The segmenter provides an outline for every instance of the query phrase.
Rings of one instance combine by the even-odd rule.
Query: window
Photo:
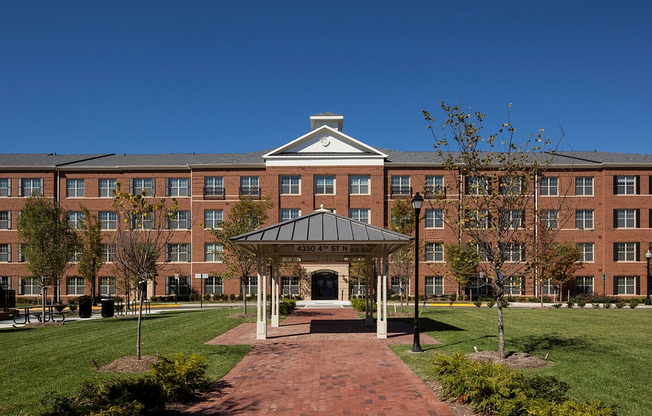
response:
[[[335,176],[315,176],[315,194],[327,195],[331,195],[335,194]]]
[[[614,228],[637,228],[638,220],[638,210],[634,209],[615,209],[614,212]]]
[[[68,212],[67,216],[68,218],[68,227],[71,229],[81,229],[83,225],[84,213],[82,212]]]
[[[111,297],[115,296],[117,292],[116,279],[109,277],[99,277],[99,295],[105,297]]]
[[[11,262],[11,245],[9,244],[0,244],[0,262]]]
[[[500,178],[499,187],[501,195],[520,195],[522,186],[522,178],[520,177],[509,176],[505,176]]]
[[[614,243],[614,261],[623,262],[629,262],[638,261],[637,257],[637,249],[638,243]]]
[[[184,197],[191,196],[190,181],[186,178],[171,178],[166,180],[166,196],[177,197]]]
[[[204,227],[209,229],[212,228],[220,228],[223,220],[223,210],[204,210]]]
[[[190,244],[167,244],[167,257],[166,261],[173,262],[188,262],[191,260],[190,249]]]
[[[280,180],[280,184],[281,188],[280,193],[283,195],[300,195],[300,176],[296,175],[297,176],[281,176]]]
[[[19,179],[19,196],[27,197],[40,195],[44,195],[43,188],[43,179]]]
[[[85,195],[85,183],[84,179],[67,179],[67,198],[83,198]]]
[[[547,279],[542,282],[542,294],[545,295],[555,295],[559,294],[559,288],[551,279]]]
[[[99,214],[100,225],[102,230],[117,230],[117,216],[116,212],[105,211],[101,211]]]
[[[23,254],[22,249],[22,244],[18,244],[18,261],[21,262],[26,262],[27,260],[26,256]]]
[[[206,279],[201,279],[205,281],[205,293],[208,294],[219,295],[223,294],[223,281],[222,277],[216,276],[210,276]]]
[[[575,218],[576,224],[575,223],[576,228],[581,229],[593,229],[594,225],[593,220],[593,210],[576,210]]]
[[[298,209],[281,209],[280,212],[280,222],[284,221],[293,220],[300,217],[300,210]]]
[[[390,197],[399,196],[408,196],[412,193],[410,185],[410,176],[391,176]]]
[[[0,287],[5,290],[11,290],[11,277],[9,276],[0,276]]]
[[[468,195],[489,195],[489,183],[488,179],[483,177],[467,176],[465,179],[465,193]]]
[[[523,253],[523,246],[519,243],[501,243],[499,246],[499,250],[502,256],[503,262],[518,262],[522,261]]]
[[[524,212],[520,210],[503,210],[500,215],[500,224],[503,229],[515,229],[522,228],[523,224]]]
[[[616,295],[637,295],[637,290],[636,283],[637,277],[633,276],[621,276],[619,277],[615,277],[616,289]]]
[[[134,229],[150,230],[154,228],[155,219],[153,213],[140,213],[138,214],[132,214],[131,221],[131,228]]]
[[[221,262],[222,260],[223,247],[219,244],[213,243],[205,243],[205,262]]]
[[[504,293],[507,295],[522,295],[524,287],[524,277],[515,276],[517,277],[512,277],[508,279],[505,283],[504,287]]]
[[[176,230],[181,229],[191,229],[191,222],[190,220],[191,216],[190,211],[177,211],[174,216],[168,220],[168,229],[172,229]]]
[[[11,179],[5,178],[0,178],[0,197],[7,197],[11,196]]]
[[[638,180],[638,176],[614,176],[614,193],[617,195],[634,195],[638,193],[638,188],[637,184]]]
[[[79,260],[82,254],[82,248],[78,248],[72,252],[69,261],[71,263],[79,263]]]
[[[8,230],[11,229],[11,211],[0,211],[0,229]]]
[[[444,223],[443,219],[444,213],[442,209],[426,209],[425,214],[426,212],[425,219],[425,228],[444,228]]]
[[[405,286],[403,282],[403,279],[397,276],[392,276],[391,279],[391,294],[395,295],[404,294],[405,292]]]
[[[477,252],[481,262],[488,262],[489,260],[488,253],[487,255],[487,250],[484,246],[480,244],[476,244],[476,246]]]
[[[290,296],[295,295],[299,295],[299,276],[283,276],[281,279],[282,290],[280,294]]]
[[[367,209],[350,209],[349,212],[349,217],[357,221],[369,224],[369,210]]]
[[[575,177],[575,195],[580,196],[593,196],[593,177]]]
[[[593,294],[593,280],[594,280],[592,276],[577,276],[575,279],[576,282],[575,291],[576,294],[581,294],[588,295]]]
[[[36,278],[19,278],[19,294],[24,295],[41,295],[41,285]]]
[[[256,276],[251,276],[246,280],[248,280],[246,288],[246,293],[244,294],[248,296],[251,295],[255,295],[257,294],[258,286],[258,277]]]
[[[425,295],[442,295],[444,292],[443,281],[443,277],[439,276],[425,276]]]
[[[84,278],[80,277],[68,277],[66,281],[66,287],[68,295],[84,295]]]
[[[581,252],[581,256],[580,261],[585,262],[593,262],[594,260],[594,244],[592,243],[577,243],[577,247],[579,248]]]
[[[425,243],[425,262],[444,262],[444,248],[443,244],[439,243]]]
[[[351,276],[349,280],[350,284],[349,287],[349,291],[351,296],[362,296],[366,294],[366,284],[362,279]]]
[[[488,210],[467,210],[465,214],[465,224],[466,228],[473,229],[488,229],[489,224],[490,220]]]
[[[225,192],[223,185],[223,177],[205,177],[204,184],[204,197],[211,197],[219,199],[220,198],[224,198]]]
[[[542,178],[540,184],[540,196],[558,196],[558,177],[548,177],[546,178]]]
[[[103,262],[107,263],[111,263],[115,261],[116,251],[116,245],[112,244],[102,244],[102,258]]]
[[[425,185],[424,192],[426,196],[441,195],[445,195],[444,178],[443,176],[426,175],[425,180]]]
[[[255,177],[240,177],[240,196],[260,196],[259,179],[258,177]]]
[[[544,227],[548,229],[557,229],[559,225],[559,214],[558,210],[547,210],[542,212],[541,220]]]
[[[190,281],[190,277],[186,276],[167,276],[166,278],[165,295],[187,295],[191,293]]]
[[[99,179],[99,197],[106,198],[111,198],[114,196],[113,193],[116,189],[116,185],[117,179]]]
[[[132,182],[131,191],[132,195],[136,195],[153,196],[155,195],[155,180],[150,178],[137,178],[130,181]]]
[[[349,193],[352,195],[369,195],[369,187],[370,179],[369,175],[353,175],[349,177]]]

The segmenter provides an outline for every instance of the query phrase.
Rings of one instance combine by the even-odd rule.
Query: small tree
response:
[[[57,284],[71,266],[70,260],[74,256],[78,243],[77,233],[68,227],[67,211],[61,208],[58,203],[51,199],[40,196],[33,196],[28,198],[21,212],[18,222],[18,234],[21,241],[21,250],[26,259],[25,266],[41,287],[42,303],[42,316],[45,317],[46,294],[46,288]]]
[[[116,245],[115,262],[115,268],[126,282],[131,282],[130,287],[137,287],[140,300],[137,328],[137,358],[141,359],[141,327],[144,292],[147,283],[155,278],[167,259],[164,255],[168,243],[175,234],[174,230],[167,230],[167,223],[177,215],[178,207],[176,200],[172,200],[147,198],[147,194],[135,195],[122,191],[121,185],[117,182],[114,197],[113,207],[117,214],[117,231],[114,238]]]
[[[103,264],[102,247],[102,242],[103,236],[101,230],[101,224],[98,216],[90,213],[89,209],[83,208],[84,215],[79,235],[81,250],[77,257],[78,265],[78,270],[81,275],[90,285],[93,302],[95,305],[96,293],[96,283],[99,272]]]
[[[227,278],[239,278],[243,300],[243,314],[247,315],[247,302],[246,289],[248,285],[250,276],[256,271],[257,265],[256,256],[249,253],[232,242],[230,238],[253,231],[264,225],[268,218],[268,209],[273,205],[266,197],[261,200],[256,201],[249,199],[243,199],[233,204],[226,219],[221,223],[220,228],[211,229],[211,233],[215,236],[216,242],[221,245],[223,249],[222,258],[227,267],[227,271],[223,276]]]
[[[409,244],[398,250],[390,256],[389,268],[391,278],[397,279],[400,287],[401,312],[403,312],[403,304],[405,291],[415,268],[414,261],[414,244]],[[412,235],[415,228],[415,220],[414,211],[409,198],[397,198],[394,202],[391,212],[391,230],[407,235]]]
[[[564,283],[572,279],[576,271],[584,267],[581,261],[580,262],[582,253],[575,243],[569,242],[564,242],[560,243],[551,243],[542,254],[533,262],[533,266],[537,268],[540,291],[541,304],[543,304],[543,298],[542,283],[547,280],[551,280],[558,285],[561,295]]]
[[[461,293],[460,287],[468,285],[472,278],[477,278],[478,274],[478,268],[480,260],[477,250],[474,246],[466,243],[460,244],[445,244],[446,256],[450,272],[458,283],[458,297]]]

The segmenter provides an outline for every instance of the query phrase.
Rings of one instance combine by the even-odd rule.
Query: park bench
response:
[[[453,296],[451,295],[441,294],[437,294],[435,295],[425,295],[423,300],[423,304],[424,306],[429,302],[448,302],[451,306],[453,302]]]

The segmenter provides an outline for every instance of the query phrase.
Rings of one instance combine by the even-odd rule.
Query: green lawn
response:
[[[62,326],[0,330],[0,415],[38,414],[42,408],[40,401],[49,391],[56,391],[63,394],[72,393],[84,380],[107,379],[117,375],[95,372],[92,359],[102,366],[122,356],[136,355],[136,318],[117,318],[68,323]],[[208,346],[203,343],[240,324],[244,320],[227,317],[230,310],[210,309],[201,311],[160,313],[146,316],[142,328],[142,355],[155,355],[157,351],[161,354],[171,355],[181,351],[187,354],[198,353],[207,359],[209,376],[218,379],[224,375],[251,350],[252,346]]]
[[[652,415],[652,311],[639,309],[605,310],[581,309],[526,309],[506,308],[504,312],[506,350],[527,352],[543,358],[548,353],[550,362],[546,368],[527,371],[555,376],[571,385],[571,397],[583,400],[593,399],[619,405],[619,415]],[[473,352],[474,345],[481,350],[497,350],[497,312],[495,308],[427,308],[421,313],[420,329],[439,341],[441,345],[424,345],[425,354],[410,354],[408,346],[393,347],[399,356],[422,378],[429,378],[428,368],[434,351],[449,354],[459,350],[468,353]],[[411,319],[404,321],[412,325]]]

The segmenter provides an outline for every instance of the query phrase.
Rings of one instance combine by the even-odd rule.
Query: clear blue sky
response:
[[[652,137],[650,133],[652,56],[651,3],[642,1],[405,1],[365,0],[329,1],[43,1],[7,0],[0,2],[0,143],[2,152],[114,153],[241,152],[275,148],[309,131],[309,115],[327,111],[344,115],[344,132],[372,146],[403,150],[431,150],[432,142],[421,113],[425,108],[436,114],[438,100],[461,102],[487,114],[486,129],[492,131],[504,121],[508,103],[513,103],[510,116],[519,133],[535,132],[542,126],[552,137],[558,133],[557,122],[565,129],[565,149],[652,153]]]

